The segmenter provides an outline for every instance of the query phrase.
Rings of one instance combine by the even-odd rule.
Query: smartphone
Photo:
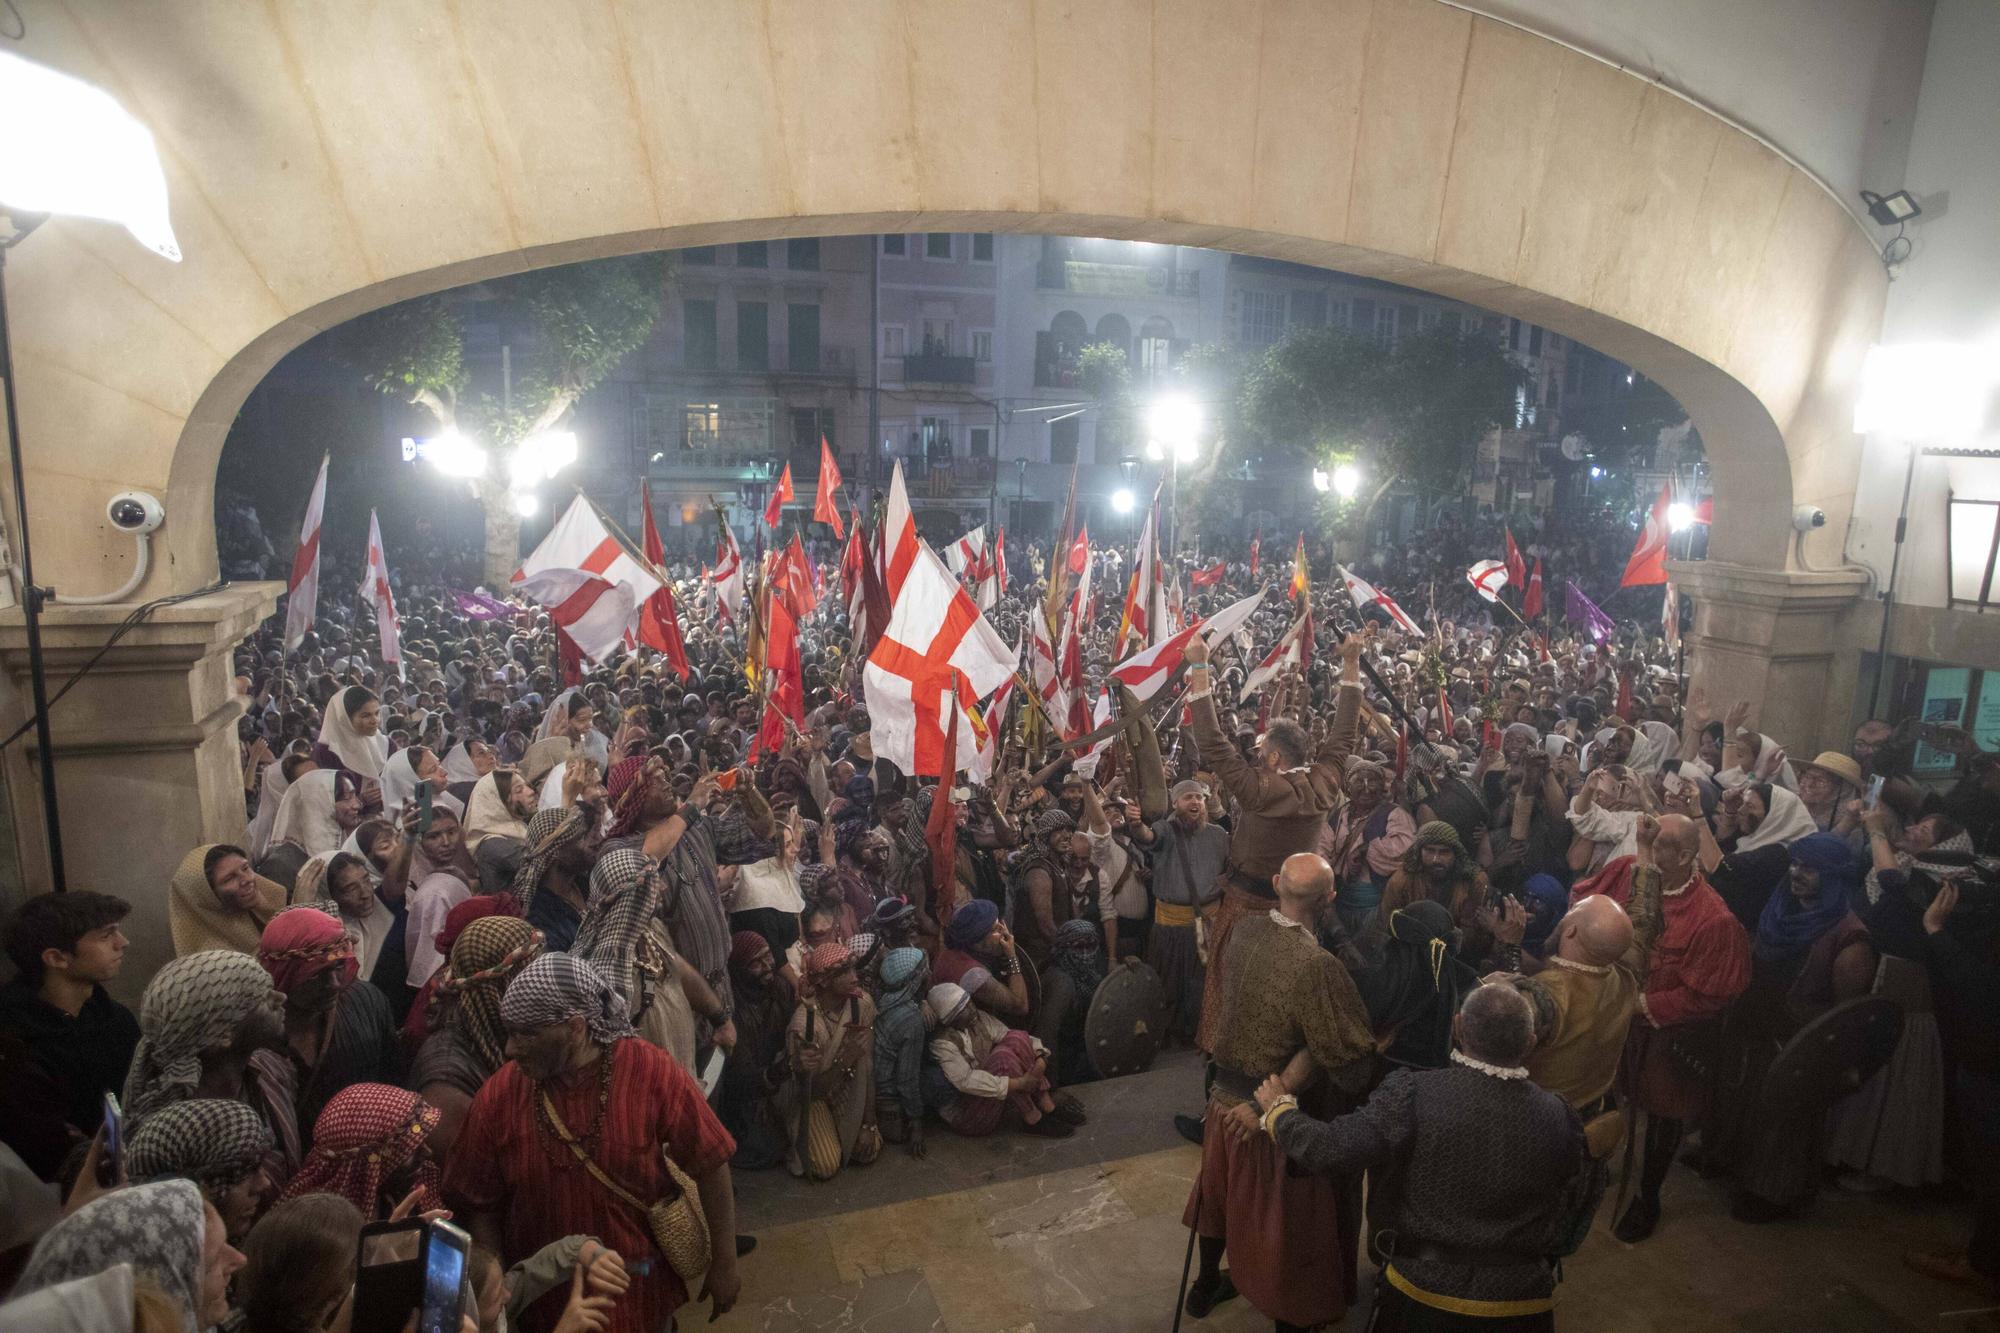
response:
[[[1883,775],[1877,775],[1871,779],[1865,795],[1865,809],[1871,811],[1878,806],[1885,781]]]
[[[468,1233],[448,1222],[412,1218],[395,1221],[372,1222],[364,1226],[358,1239],[352,1326],[355,1330],[402,1330],[414,1312],[418,1333],[457,1333],[463,1308],[463,1289],[471,1242]]]
[[[419,839],[426,835],[432,822],[433,806],[433,788],[430,782],[426,781],[418,784],[415,797],[418,812],[417,829]]]
[[[103,1142],[98,1167],[99,1184],[109,1187],[117,1184],[121,1176],[123,1143],[123,1120],[121,1107],[116,1095],[107,1090],[103,1099]]]

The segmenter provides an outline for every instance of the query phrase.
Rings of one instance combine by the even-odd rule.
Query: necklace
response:
[[[604,1048],[598,1062],[598,1091],[597,1102],[587,1126],[571,1127],[571,1136],[589,1152],[602,1131],[607,1112],[615,1044]],[[569,1150],[549,1119],[548,1106],[552,1096],[537,1082],[533,1100],[539,1138],[544,1151],[557,1165],[575,1165],[575,1157]]]
[[[1480,1073],[1502,1080],[1524,1080],[1529,1076],[1526,1067],[1504,1067],[1488,1063],[1469,1056],[1458,1050],[1452,1050],[1450,1057],[1453,1062],[1472,1069]]]
[[[1598,975],[1607,974],[1611,969],[1606,965],[1594,965],[1564,958],[1558,955],[1551,955],[1547,961],[1553,965],[1587,974]]]

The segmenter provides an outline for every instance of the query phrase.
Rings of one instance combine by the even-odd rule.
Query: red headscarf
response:
[[[825,989],[832,978],[844,969],[852,973],[854,966],[853,956],[848,944],[838,941],[830,941],[812,948],[804,957],[804,976],[802,990],[807,997],[816,997]],[[835,994],[842,996],[855,993],[858,981],[851,978],[851,985]]]
[[[263,929],[257,956],[278,990],[288,996],[319,974],[332,968],[341,968],[341,986],[351,983],[359,970],[352,939],[340,922],[323,911],[302,907],[279,912]]]
[[[637,831],[639,821],[657,782],[665,780],[664,769],[649,770],[649,757],[641,755],[627,758],[612,766],[607,776],[607,792],[610,799],[613,818],[608,831],[610,837],[625,837]]]
[[[311,1193],[331,1193],[350,1200],[368,1221],[383,1218],[396,1201],[381,1199],[384,1181],[408,1165],[441,1120],[440,1110],[411,1092],[384,1084],[359,1083],[342,1090],[328,1102],[316,1121],[313,1148],[282,1196],[288,1199]],[[413,1186],[421,1192],[417,1212],[444,1207],[438,1192],[439,1172],[434,1162],[426,1161],[416,1169]]]

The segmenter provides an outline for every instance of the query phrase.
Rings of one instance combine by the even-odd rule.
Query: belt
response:
[[[1244,1101],[1253,1101],[1256,1091],[1263,1081],[1262,1077],[1243,1073],[1217,1063],[1213,1065],[1213,1087],[1220,1089],[1229,1095]]]
[[[1437,1310],[1474,1318],[1500,1318],[1524,1316],[1552,1310],[1555,1306],[1555,1296],[1517,1300],[1482,1300],[1450,1296],[1423,1290],[1390,1263],[1382,1271],[1383,1279],[1414,1302]]]
[[[1156,924],[1171,927],[1192,927],[1197,915],[1195,908],[1189,905],[1156,900],[1154,904],[1154,919]]]
[[[1228,882],[1241,891],[1261,899],[1275,900],[1276,895],[1268,878],[1262,879],[1249,874],[1236,865],[1225,865],[1223,876]]]
[[[1486,1268],[1527,1266],[1548,1263],[1546,1254],[1509,1250],[1458,1247],[1428,1242],[1419,1242],[1408,1248],[1397,1247],[1393,1257],[1409,1261],[1433,1262],[1453,1266]]]

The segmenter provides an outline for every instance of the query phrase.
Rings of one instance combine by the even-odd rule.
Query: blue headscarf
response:
[[[1569,892],[1555,876],[1538,873],[1528,878],[1521,886],[1530,917],[1522,941],[1523,948],[1539,956],[1544,953],[1550,936],[1567,909]]]
[[[1862,871],[1844,837],[1822,831],[1794,841],[1789,848],[1792,866],[1810,869],[1819,874],[1819,898],[1809,906],[1793,896],[1788,876],[1780,880],[1768,900],[1759,921],[1753,946],[1754,957],[1774,961],[1794,958],[1806,951],[1819,937],[1845,917],[1861,887]]]
[[[965,950],[983,940],[992,930],[998,919],[998,907],[986,899],[974,899],[958,909],[944,930],[944,941],[947,947],[956,950]]]

